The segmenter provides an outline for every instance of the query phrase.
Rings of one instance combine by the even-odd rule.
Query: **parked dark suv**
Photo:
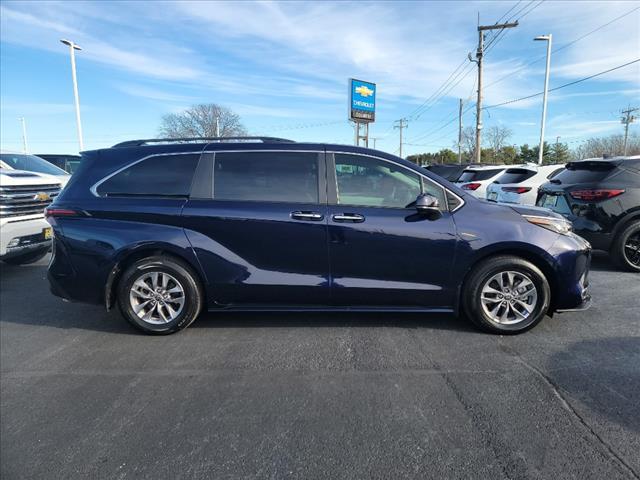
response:
[[[568,163],[565,169],[550,181],[539,188],[537,202],[538,206],[546,207],[567,217],[573,224],[574,231],[589,241],[595,249],[608,251],[616,264],[627,270],[640,272],[640,156],[637,157],[581,160]]]
[[[118,305],[123,315],[135,326],[151,333],[170,333],[188,326],[202,310],[315,310],[451,312],[464,314],[483,329],[500,333],[517,333],[532,327],[549,312],[587,307],[590,245],[570,231],[570,224],[562,216],[537,207],[506,206],[480,201],[441,178],[409,162],[382,152],[351,146],[302,143],[270,138],[244,138],[189,141],[130,141],[108,149],[84,152],[82,162],[63,192],[48,209],[48,218],[54,229],[54,252],[48,274],[53,293],[69,300]]]

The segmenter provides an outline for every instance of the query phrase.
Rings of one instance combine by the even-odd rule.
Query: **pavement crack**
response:
[[[539,368],[529,362],[513,349],[501,343],[501,348],[506,352],[510,354],[522,365],[530,371],[544,383],[558,400],[563,408],[567,411],[584,430],[601,445],[608,454],[609,458],[615,462],[621,469],[634,478],[640,480],[640,475],[626,462],[624,458],[615,451],[612,446],[591,427],[584,418],[570,403],[561,392],[561,387],[557,384]]]

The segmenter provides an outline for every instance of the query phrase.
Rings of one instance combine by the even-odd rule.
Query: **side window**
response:
[[[311,152],[223,152],[215,154],[213,195],[215,199],[228,200],[275,202],[300,203],[319,203],[319,176],[318,172],[319,162],[319,154]]]
[[[393,163],[374,158],[357,155],[335,154],[338,203],[345,205],[396,208],[407,208],[423,191],[434,194],[443,206],[446,205],[442,189],[428,181],[423,184],[420,176],[403,167],[394,165]]]
[[[134,164],[109,178],[98,186],[96,191],[101,196],[189,196],[191,183],[200,154],[184,154],[182,155],[163,155],[151,157]]]

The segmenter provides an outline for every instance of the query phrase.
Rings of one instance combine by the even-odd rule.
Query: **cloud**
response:
[[[114,36],[111,43],[100,40],[85,30],[70,27],[66,24],[51,20],[39,15],[19,11],[2,5],[0,9],[0,17],[2,32],[2,41],[67,55],[67,51],[58,43],[62,35],[69,36],[84,49],[78,56],[84,61],[87,60],[104,64],[144,76],[170,80],[194,80],[203,74],[200,70],[182,61],[181,51],[165,41],[148,41],[142,44],[126,35]],[[71,17],[68,21],[78,25],[86,25],[82,18],[73,18],[62,4],[58,4],[61,17]],[[37,2],[28,4],[33,6],[32,11],[46,15],[48,5],[41,6]],[[136,50],[145,49],[145,53]],[[75,4],[68,7],[72,10]]]

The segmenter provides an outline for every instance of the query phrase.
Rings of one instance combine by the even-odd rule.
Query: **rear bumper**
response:
[[[597,233],[592,231],[579,229],[575,229],[575,221],[574,223],[574,232],[578,235],[582,237],[590,243],[594,249],[608,251],[610,248],[612,243],[613,237],[610,233]]]

